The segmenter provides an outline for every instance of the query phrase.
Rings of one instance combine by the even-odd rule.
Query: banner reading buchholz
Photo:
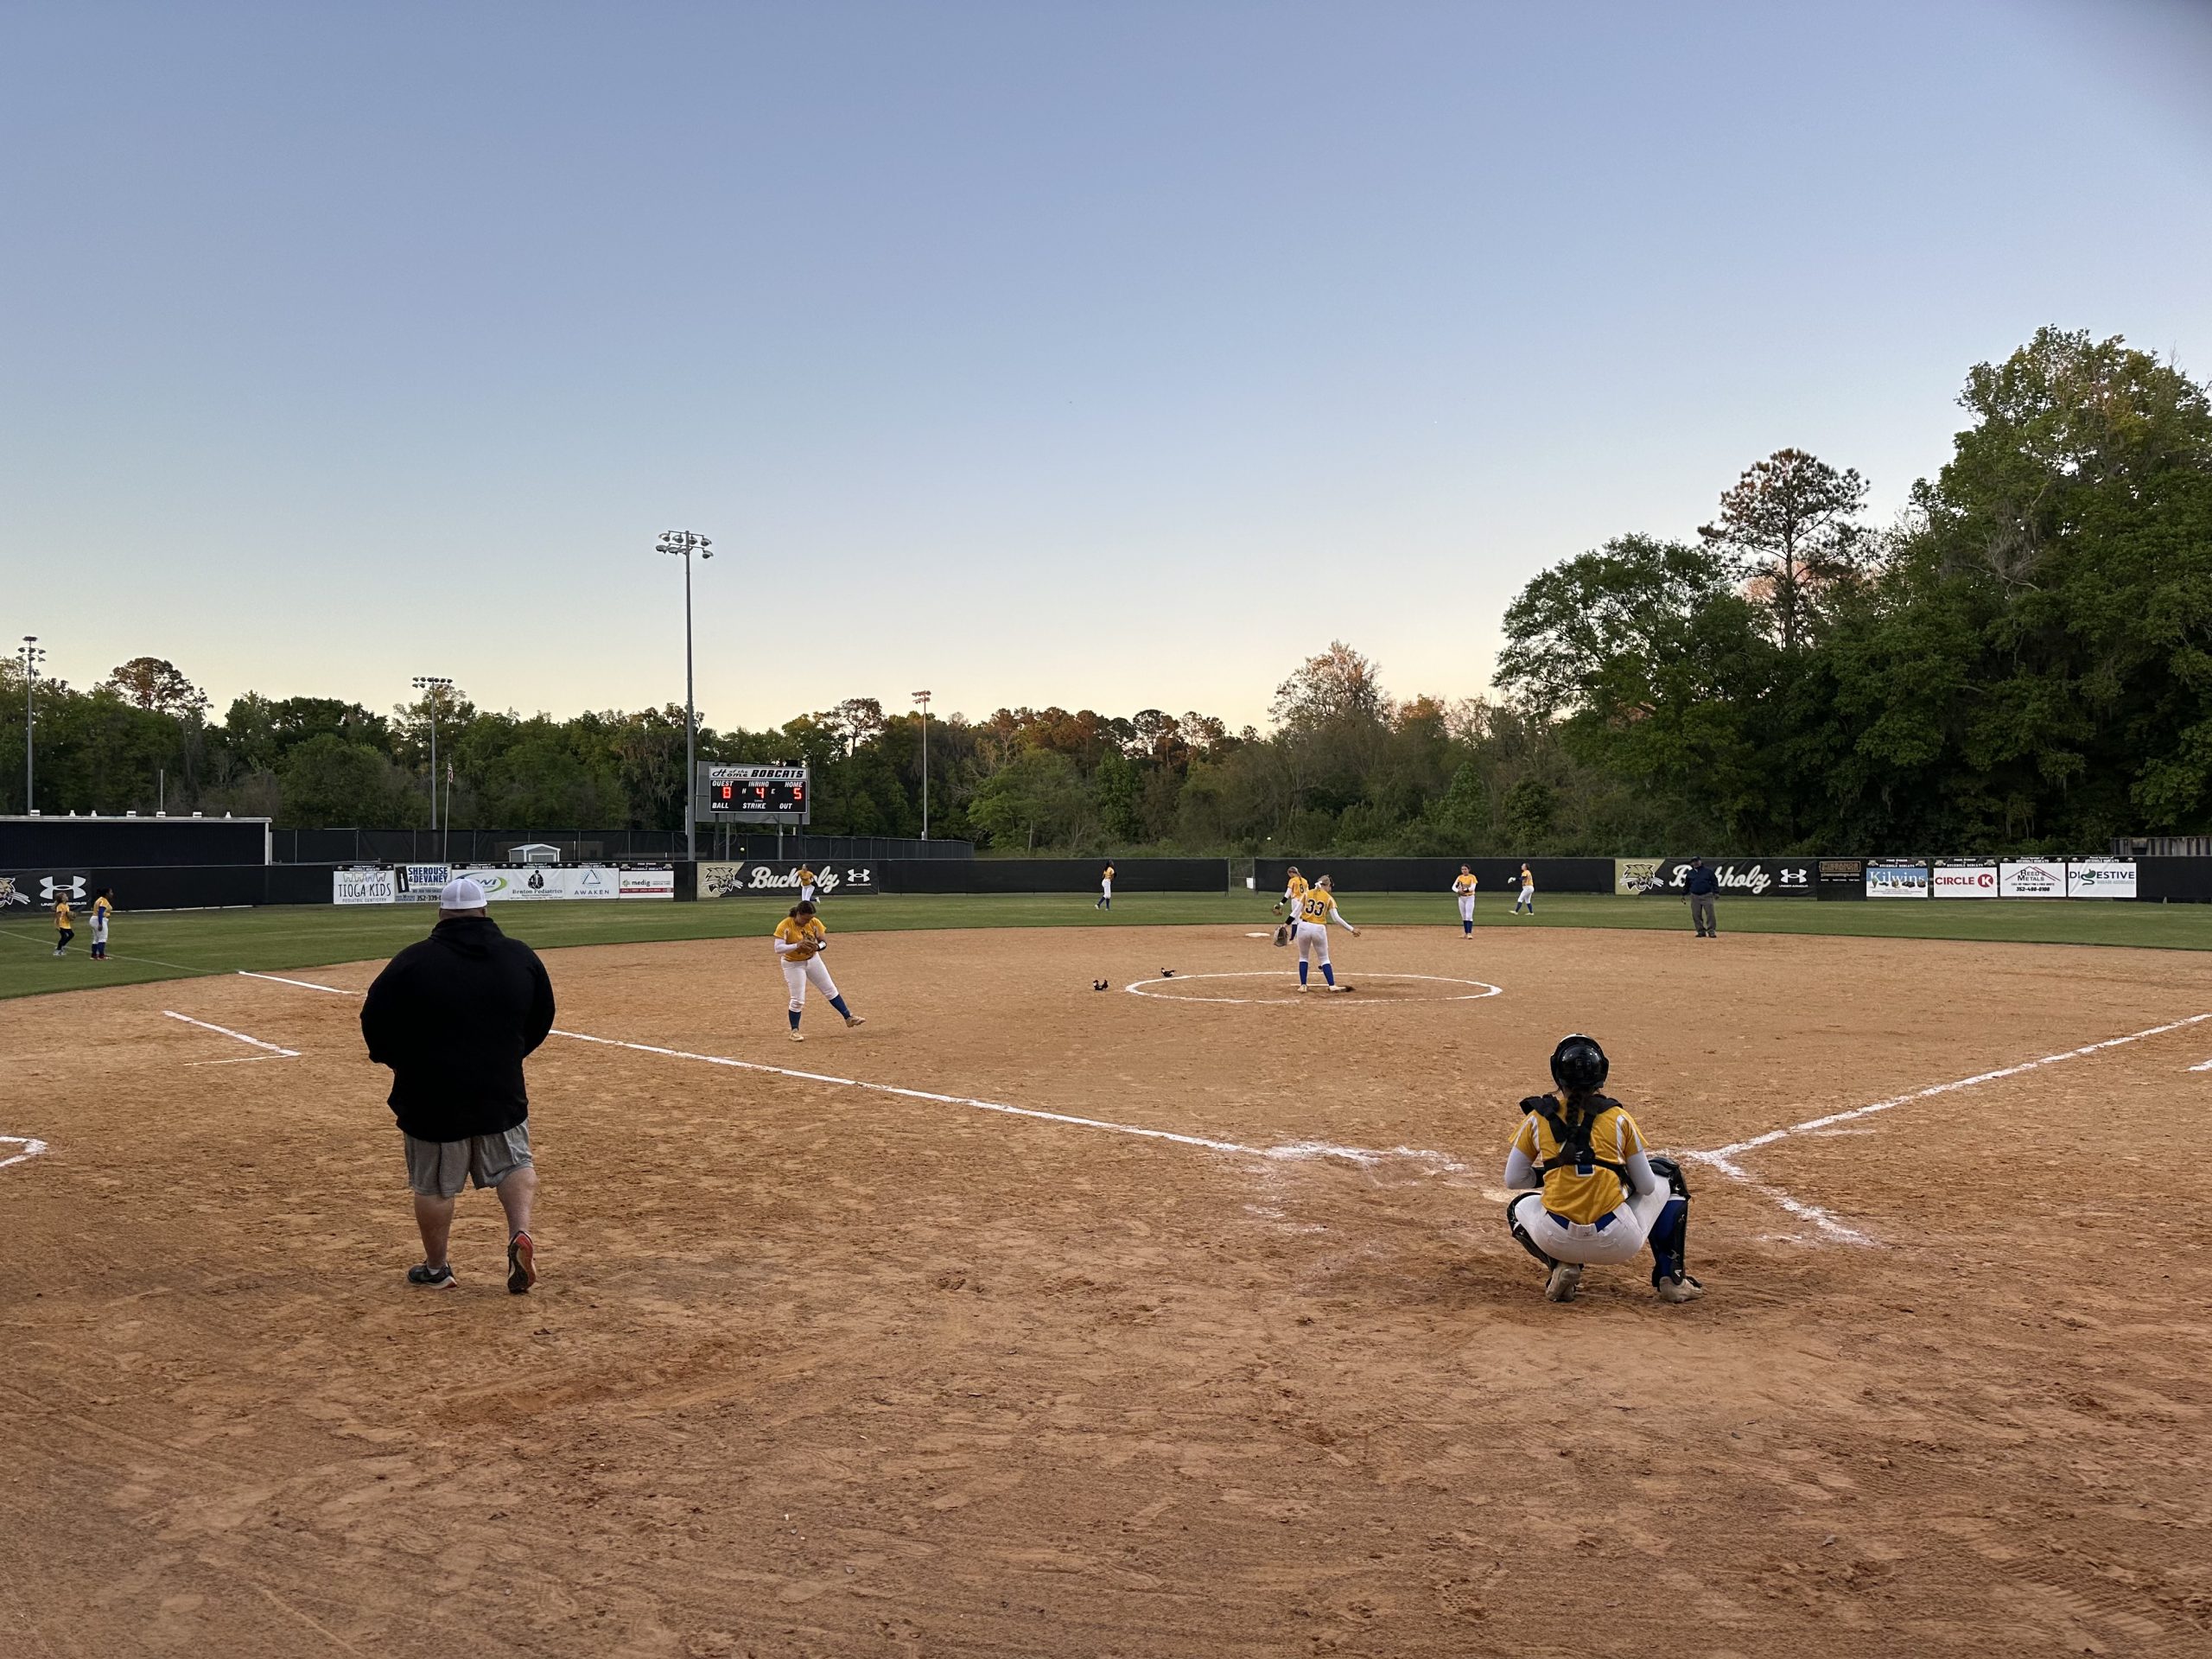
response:
[[[803,867],[815,868],[817,898],[875,893],[876,887],[873,867],[826,864],[809,867],[796,861],[702,861],[698,866],[698,893],[701,899],[789,894],[795,900],[799,895],[798,873]]]

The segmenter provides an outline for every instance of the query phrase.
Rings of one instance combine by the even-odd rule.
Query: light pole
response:
[[[922,715],[922,823],[921,840],[928,840],[929,806],[928,734],[929,721],[929,708],[932,695],[931,691],[925,690],[911,693],[912,700],[919,705]]]
[[[684,566],[686,655],[686,760],[683,795],[688,861],[696,861],[696,804],[695,798],[696,721],[694,703],[691,582],[691,558],[695,551],[702,561],[712,558],[710,538],[688,531],[664,531],[656,543],[658,552],[683,556]]]
[[[38,676],[38,665],[48,654],[37,645],[37,636],[24,636],[19,651],[24,665],[26,708],[26,817],[35,813],[35,689]]]
[[[439,830],[436,747],[436,721],[438,703],[442,696],[453,684],[452,678],[442,677],[415,677],[412,683],[416,689],[423,692],[429,709],[431,738],[429,762],[430,799],[434,833]],[[446,858],[447,841],[441,838],[441,861]],[[448,789],[447,803],[448,830],[449,833],[450,792]]]

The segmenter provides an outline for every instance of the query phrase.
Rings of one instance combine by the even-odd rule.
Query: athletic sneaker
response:
[[[847,1015],[843,1023],[849,1027],[856,1027],[866,1023],[865,1017],[855,1015]]]
[[[1327,989],[1333,993],[1344,993],[1349,992],[1353,988],[1348,984],[1340,983],[1328,986]]]
[[[794,1027],[790,1033],[790,1039],[795,1042],[804,1041],[804,1033]]]
[[[1547,1300],[1560,1303],[1569,1302],[1574,1299],[1584,1269],[1582,1264],[1560,1263],[1554,1267],[1548,1281],[1545,1294]]]
[[[407,1281],[413,1286],[438,1289],[451,1288],[458,1283],[450,1264],[432,1268],[426,1264],[419,1264],[408,1270]]]
[[[1696,1300],[1705,1293],[1701,1283],[1694,1277],[1685,1274],[1679,1278],[1662,1278],[1654,1287],[1659,1299],[1668,1303],[1679,1304]]]
[[[511,1238],[508,1251],[508,1266],[507,1287],[512,1294],[526,1294],[537,1279],[534,1265],[534,1244],[527,1232],[518,1232]]]

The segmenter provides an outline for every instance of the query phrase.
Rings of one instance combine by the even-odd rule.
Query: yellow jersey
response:
[[[1295,906],[1309,890],[1309,883],[1301,876],[1294,874],[1287,879],[1285,889],[1285,896],[1292,905]]]
[[[1114,867],[1110,864],[1103,868],[1102,879],[1105,880],[1111,880],[1116,874]]]
[[[812,959],[826,941],[826,930],[818,918],[809,918],[803,920],[787,916],[777,924],[773,937],[779,944],[802,947],[784,954],[784,960],[799,962]]]
[[[1315,887],[1300,893],[1297,901],[1297,914],[1300,921],[1325,927],[1336,904],[1331,891]]]
[[[1456,894],[1472,894],[1478,887],[1478,878],[1471,874],[1464,874],[1455,878],[1452,889]]]
[[[71,906],[66,899],[56,902],[54,908],[54,918],[57,931],[73,930],[73,917]]]
[[[1535,884],[1533,874],[1528,866],[1524,865],[1520,871],[1520,885],[1525,890],[1533,890]]]
[[[797,873],[797,878],[801,887],[811,887],[816,885],[817,880],[817,874],[810,868],[802,866]]]
[[[1621,1180],[1612,1171],[1592,1164],[1586,1169],[1567,1166],[1554,1169],[1543,1178],[1543,1206],[1554,1214],[1573,1223],[1593,1224],[1618,1207],[1628,1194]],[[1631,1154],[1646,1151],[1635,1120],[1618,1102],[1608,1102],[1592,1125],[1591,1145],[1596,1157],[1623,1165]],[[1526,1114],[1512,1145],[1539,1166],[1560,1154],[1563,1144],[1542,1114],[1533,1110]],[[1556,1107],[1558,1096],[1547,1096]]]

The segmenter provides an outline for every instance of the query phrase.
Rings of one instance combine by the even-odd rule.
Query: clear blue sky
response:
[[[242,689],[397,702],[415,673],[449,673],[482,705],[563,712],[681,698],[680,587],[654,533],[688,525],[718,542],[700,587],[701,707],[715,723],[766,724],[846,696],[935,689],[941,713],[1015,702],[1205,710],[1253,721],[1298,658],[1341,636],[1381,660],[1395,692],[1484,690],[1504,604],[1542,566],[1630,529],[1688,535],[1743,466],[1788,443],[1867,473],[1885,517],[1946,456],[1964,372],[2050,322],[2117,334],[2212,372],[2212,7],[2140,0],[1884,4],[968,3],[53,3],[0,8],[0,633],[45,635],[55,671],[86,684],[130,655],[168,656],[223,703]]]

